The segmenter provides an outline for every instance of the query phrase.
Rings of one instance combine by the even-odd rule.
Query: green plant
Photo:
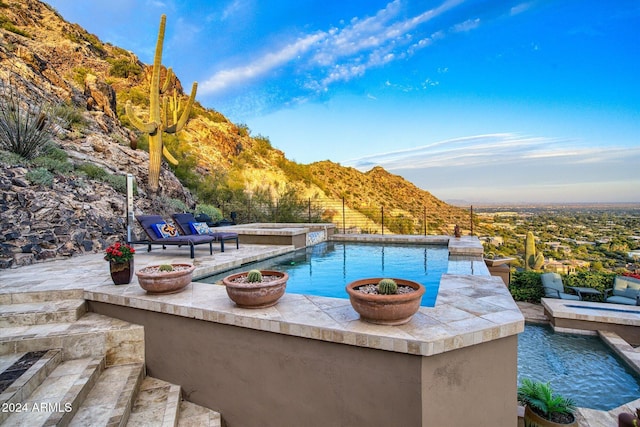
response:
[[[133,259],[135,253],[135,249],[131,246],[125,243],[116,242],[105,249],[105,254],[104,259],[107,261],[117,263],[124,263],[129,261]]]
[[[216,207],[212,205],[206,204],[197,204],[195,211],[196,215],[200,214],[204,214],[208,216],[215,222],[224,218],[220,210]]]
[[[107,61],[111,64],[109,71],[109,75],[122,78],[127,78],[133,75],[139,76],[142,72],[141,67],[137,64],[132,62],[130,59],[121,58]]]
[[[32,184],[37,185],[41,185],[45,186],[50,187],[52,186],[54,177],[52,173],[45,168],[40,167],[29,171],[26,173],[25,178]]]
[[[150,95],[149,120],[145,123],[137,117],[133,111],[131,102],[126,103],[126,113],[132,125],[149,136],[149,188],[152,193],[157,193],[159,186],[159,178],[162,155],[171,163],[175,165],[179,163],[175,158],[163,145],[162,137],[163,133],[171,134],[180,131],[184,126],[189,118],[190,111],[194,101],[197,89],[197,82],[193,83],[190,96],[178,121],[169,125],[168,101],[167,97],[160,98],[168,91],[173,80],[173,70],[168,67],[164,84],[160,87],[160,80],[162,52],[166,21],[166,16],[162,14],[156,47],[150,87]],[[161,114],[163,109],[166,114]]]
[[[573,418],[573,413],[575,409],[575,405],[572,400],[554,393],[549,382],[545,383],[525,378],[522,381],[517,393],[519,401],[547,420],[566,423],[567,417]]]
[[[532,271],[512,271],[511,279],[508,288],[513,298],[517,301],[525,301],[533,303],[539,303],[544,294],[540,277],[540,273]]]
[[[88,178],[98,180],[104,180],[108,174],[104,169],[91,163],[83,163],[79,165],[78,164],[77,169],[87,175]]]
[[[526,236],[525,241],[525,252],[524,256],[525,268],[527,270],[539,270],[542,266],[544,262],[544,257],[542,253],[536,253],[535,240],[533,233],[529,231]]]
[[[172,265],[168,264],[163,264],[159,266],[159,271],[162,272],[169,272],[174,270]]]
[[[392,279],[385,278],[380,280],[377,285],[377,289],[379,294],[387,295],[396,294],[397,292],[398,286],[397,288],[397,283]]]
[[[64,124],[67,120],[63,112],[56,111],[56,107],[41,98],[35,101],[22,99],[13,83],[2,80],[0,84],[0,148],[17,154],[27,159],[32,159],[48,149],[53,136],[57,134],[58,125],[65,128]]]
[[[252,270],[248,272],[247,277],[247,281],[250,283],[258,283],[262,282],[262,275],[260,271],[258,270]]]

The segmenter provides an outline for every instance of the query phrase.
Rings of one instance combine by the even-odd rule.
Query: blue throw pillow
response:
[[[177,229],[173,226],[166,223],[156,223],[158,224],[153,224],[152,228],[153,228],[159,238],[164,238],[177,236],[179,235]]]
[[[211,231],[210,230],[207,224],[203,222],[190,222],[189,224],[191,229],[194,234],[207,234]]]

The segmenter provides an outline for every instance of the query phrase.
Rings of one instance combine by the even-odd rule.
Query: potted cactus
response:
[[[244,308],[263,308],[275,305],[285,292],[288,275],[286,272],[282,272],[270,270],[251,270],[247,272],[236,273],[225,277],[222,281],[226,288],[227,293],[230,299],[238,306]]]
[[[425,287],[420,283],[406,279],[376,278],[368,278],[354,281],[348,284],[346,288],[352,306],[360,316],[361,320],[376,324],[387,325],[399,325],[409,322],[420,306],[422,297],[425,292]]]
[[[518,400],[525,406],[524,421],[525,426],[551,427],[558,426],[567,427],[565,426],[577,427],[578,423],[574,414],[575,404],[571,399],[565,398],[553,392],[549,382],[545,383],[524,378],[518,390]]]
[[[145,267],[136,272],[139,284],[147,293],[154,294],[166,294],[179,292],[191,283],[193,271],[195,270],[195,266],[188,264],[181,264],[169,264],[153,265]]]

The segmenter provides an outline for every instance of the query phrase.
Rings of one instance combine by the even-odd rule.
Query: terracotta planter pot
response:
[[[111,261],[109,262],[110,272],[111,277],[115,285],[129,284],[133,276],[134,268],[134,260],[132,259],[127,262],[122,263],[118,263]]]
[[[525,406],[524,421],[524,425],[528,427],[578,427],[577,420],[573,416],[573,422],[568,424],[562,424],[550,421],[542,417],[530,409],[529,406]]]
[[[411,318],[418,310],[420,306],[422,297],[426,290],[424,286],[417,282],[403,279],[398,279],[394,278],[398,286],[409,286],[417,291],[403,294],[388,295],[368,294],[356,291],[358,287],[370,284],[377,284],[382,278],[366,278],[349,283],[346,288],[351,304],[355,311],[359,313],[361,320],[376,324],[385,325],[400,325],[409,322]]]
[[[182,290],[191,283],[193,271],[195,270],[195,266],[188,264],[172,264],[173,267],[182,267],[182,269],[165,272],[161,272],[157,271],[158,265],[148,266],[136,272],[139,284],[147,293],[156,294],[165,294],[176,293]]]
[[[236,280],[247,276],[247,272],[236,273],[223,278],[223,282],[226,288],[227,293],[230,299],[240,307],[245,308],[263,308],[275,305],[285,292],[287,280],[289,276],[286,272],[282,272],[269,270],[260,270],[263,277],[270,276],[277,276],[278,279],[256,283],[241,283]]]

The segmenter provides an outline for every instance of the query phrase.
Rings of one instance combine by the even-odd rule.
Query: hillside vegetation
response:
[[[68,254],[99,249],[107,242],[121,236],[124,211],[122,192],[107,186],[95,176],[134,174],[137,186],[136,211],[167,213],[178,208],[193,209],[198,204],[220,207],[224,212],[245,210],[248,203],[277,205],[282,200],[294,203],[309,201],[344,202],[347,212],[373,224],[380,220],[377,210],[396,216],[405,224],[396,224],[390,230],[409,232],[423,229],[425,220],[430,234],[451,233],[455,223],[468,224],[469,212],[448,205],[403,179],[377,167],[365,173],[327,161],[304,165],[289,161],[283,152],[274,148],[267,136],[253,136],[247,126],[230,122],[222,113],[195,103],[188,124],[182,132],[165,137],[165,144],[180,162],[177,166],[162,165],[158,198],[149,194],[146,182],[148,170],[147,140],[129,122],[123,110],[128,100],[141,117],[146,112],[151,71],[134,53],[101,41],[78,25],[67,22],[51,7],[37,0],[5,0],[0,2],[0,79],[28,105],[51,105],[65,111],[66,124],[58,129],[53,141],[69,165],[56,169],[49,160],[40,161],[40,167],[29,161],[2,154],[2,177],[13,193],[53,201],[67,200],[75,213],[64,220],[83,224],[84,239],[73,239],[74,226],[63,236],[54,236],[51,251],[58,251],[60,246],[70,247]],[[90,229],[81,219],[83,212],[73,186],[81,183],[87,194],[97,195],[102,203],[90,204],[86,209],[101,209],[93,216],[112,225],[106,229],[96,225]],[[25,249],[25,228],[16,227],[3,218],[1,234],[17,236],[15,241],[5,243],[1,256],[7,258]],[[32,181],[21,179],[38,166],[51,175],[51,179]],[[186,99],[180,80],[176,77],[171,89],[176,101],[185,103]],[[333,220],[335,211],[320,204],[318,219]],[[43,230],[30,230],[40,251]],[[20,207],[11,202],[5,206],[5,211],[17,212]],[[88,164],[101,170],[87,174]],[[16,190],[15,183],[19,178],[24,186]]]

